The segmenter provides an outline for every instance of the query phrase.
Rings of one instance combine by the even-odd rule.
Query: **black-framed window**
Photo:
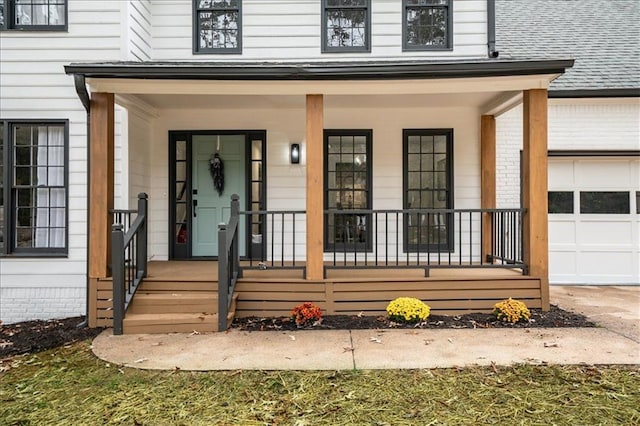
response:
[[[453,209],[453,129],[404,129],[403,134],[403,202],[404,209],[417,209],[424,210],[406,214],[404,222],[404,249],[410,252],[427,249],[450,250],[453,246],[453,214],[434,212],[433,209]]]
[[[68,12],[68,0],[0,0],[0,30],[47,30],[45,31],[67,30]]]
[[[366,52],[370,52],[371,7],[370,0],[322,0],[322,52],[351,52],[355,51]]]
[[[548,191],[548,214],[574,214],[574,193],[571,191]]]
[[[324,176],[325,184],[324,205],[325,209],[338,212],[325,216],[325,249],[332,250],[343,248],[358,248],[363,250],[371,248],[371,215],[361,210],[370,210],[372,206],[372,193],[371,189],[372,177],[372,130],[332,130],[326,129],[324,133]]]
[[[193,0],[194,16],[194,32],[193,49],[194,53],[213,54],[233,54],[242,52],[242,0]]]
[[[403,0],[402,35],[403,33],[403,50],[452,50],[453,26],[453,0]]]
[[[629,191],[580,191],[580,214],[630,214],[630,195]]]
[[[24,120],[26,121],[0,121],[2,136],[0,148],[0,237],[0,254],[31,254],[35,255],[66,254],[68,245],[68,220],[67,216],[68,194],[68,121],[64,120],[42,121]]]

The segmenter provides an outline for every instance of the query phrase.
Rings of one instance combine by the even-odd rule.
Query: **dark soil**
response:
[[[538,309],[532,309],[530,322],[511,324],[499,321],[491,314],[467,314],[455,316],[431,315],[426,322],[415,324],[404,324],[391,322],[385,317],[346,315],[329,315],[324,317],[320,323],[302,329],[370,329],[403,328],[438,329],[475,328],[520,328],[543,327],[594,327],[595,325],[582,315],[565,311],[552,304],[550,312],[543,312]],[[77,341],[94,338],[104,329],[100,328],[77,327],[83,323],[84,317],[73,317],[64,319],[30,321],[12,324],[0,324],[0,359],[16,355],[39,352]],[[289,317],[265,318],[248,317],[235,319],[230,327],[241,330],[252,331],[281,330],[295,330],[300,329]]]
[[[410,324],[396,323],[389,320],[385,316],[330,315],[323,317],[319,323],[306,327],[298,327],[290,317],[266,318],[248,317],[235,319],[230,327],[242,330],[251,331],[284,330],[311,329],[374,329],[397,328],[444,329],[475,328],[535,328],[580,327],[595,327],[595,324],[588,320],[585,316],[566,311],[552,304],[550,311],[544,312],[539,309],[530,309],[531,316],[530,321],[513,324],[500,321],[490,314],[473,313],[454,316],[432,315],[424,322],[416,324]]]
[[[84,322],[84,317],[72,317],[72,318],[49,320],[39,320],[23,322],[11,324],[0,324],[0,359],[11,356],[16,355],[39,352],[81,340],[92,338],[98,335],[104,329],[100,328],[77,327]]]

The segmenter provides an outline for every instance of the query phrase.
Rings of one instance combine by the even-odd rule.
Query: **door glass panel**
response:
[[[370,214],[355,213],[351,214],[347,210],[371,210],[371,197],[370,193],[371,169],[367,158],[371,155],[371,130],[356,131],[326,130],[325,135],[325,168],[327,187],[325,191],[325,207],[330,210],[337,210],[327,216],[325,224],[326,240],[328,249],[339,249],[340,246],[359,247],[364,250],[370,246],[371,232],[368,226],[370,219]]]
[[[404,131],[405,156],[405,165],[404,188],[406,193],[404,208],[409,209],[444,209],[453,208],[450,189],[452,138],[452,131],[423,130],[408,130]],[[450,234],[453,224],[452,217],[449,213],[443,212],[424,211],[407,214],[405,218],[405,246],[407,250],[414,251],[429,248],[445,249],[452,246]]]

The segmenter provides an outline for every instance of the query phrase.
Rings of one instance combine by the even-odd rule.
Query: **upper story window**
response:
[[[452,9],[453,1],[449,0],[403,0],[403,50],[448,50],[452,49],[452,30],[453,24]]]
[[[359,51],[366,52],[370,51],[370,33],[371,11],[370,0],[322,0],[322,52],[338,52]]]
[[[67,30],[67,0],[0,0],[0,30]]]
[[[68,122],[57,120],[44,122],[24,121],[0,121],[0,254],[63,255],[67,252],[67,234],[68,142]]]
[[[194,0],[194,53],[217,54],[226,54],[241,53],[242,49],[241,14],[241,0]]]

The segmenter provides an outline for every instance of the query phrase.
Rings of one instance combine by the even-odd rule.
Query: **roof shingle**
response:
[[[496,0],[496,46],[501,58],[512,57],[548,58],[562,56],[575,58],[575,65],[551,84],[549,91],[621,89],[640,89],[640,16],[638,2],[633,0]]]

